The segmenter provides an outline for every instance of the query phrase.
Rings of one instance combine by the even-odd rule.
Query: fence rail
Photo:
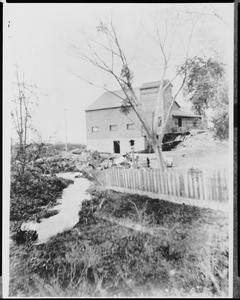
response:
[[[209,208],[224,210],[228,209],[228,169],[210,169],[198,170],[194,169],[186,170],[179,170],[181,169],[163,171],[158,169],[129,169],[111,168],[100,172],[96,175],[98,183],[102,188],[113,189],[113,190],[138,194],[170,201],[178,203],[184,203]]]

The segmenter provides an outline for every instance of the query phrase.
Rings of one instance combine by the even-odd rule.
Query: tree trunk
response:
[[[166,165],[164,159],[162,151],[162,138],[161,138],[154,140],[152,144],[154,151],[155,152],[158,164],[158,166],[161,170],[165,170],[166,169]]]

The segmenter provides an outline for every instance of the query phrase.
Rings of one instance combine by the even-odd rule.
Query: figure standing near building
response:
[[[139,165],[139,155],[136,155],[135,162],[135,166],[138,167]]]
[[[150,165],[150,161],[148,157],[147,158],[147,166],[149,169]]]

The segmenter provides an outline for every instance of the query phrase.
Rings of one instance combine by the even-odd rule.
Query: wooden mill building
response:
[[[108,92],[104,93],[91,104],[86,110],[87,149],[96,150],[100,152],[115,153],[119,153],[124,154],[130,150],[130,146],[129,142],[131,139],[135,141],[135,151],[145,151],[149,146],[147,139],[142,128],[142,126],[135,113],[132,111],[127,115],[123,114],[120,110],[123,101],[117,96],[124,97],[123,91],[119,90],[112,93]],[[175,101],[167,126],[166,133],[178,134],[182,134],[192,129],[200,127],[201,122],[201,117],[188,110],[181,108],[179,104]],[[152,116],[154,109],[160,82],[154,82],[146,83],[139,87],[134,89],[136,94],[140,101],[148,123],[151,124]],[[172,85],[169,86],[164,93],[164,114],[166,115],[172,99]]]

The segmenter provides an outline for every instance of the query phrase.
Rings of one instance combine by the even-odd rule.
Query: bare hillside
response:
[[[209,132],[198,132],[196,131],[187,136],[183,142],[178,145],[174,150],[168,151],[163,152],[164,157],[169,157],[173,159],[173,167],[176,168],[202,168],[206,167],[211,168],[229,168],[229,141],[220,141],[213,138],[213,133]],[[142,160],[146,157],[150,158],[150,162],[151,167],[156,168],[157,164],[156,158],[154,153],[152,154],[144,154],[140,155]]]
[[[229,145],[228,141],[220,141],[213,138],[213,133],[209,132],[198,133],[192,133],[188,136],[185,139],[178,147],[170,152],[174,160],[174,165],[177,167],[200,167],[229,168]]]

